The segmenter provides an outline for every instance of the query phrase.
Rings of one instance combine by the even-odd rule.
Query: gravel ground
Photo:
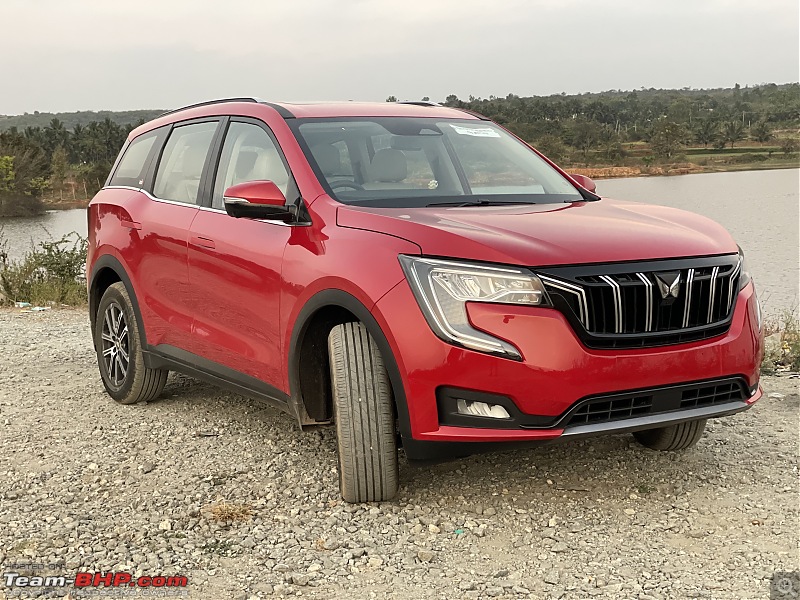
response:
[[[95,364],[85,311],[65,310],[36,313],[0,309],[0,563],[4,572],[19,562],[64,564],[41,574],[73,574],[80,569],[188,576],[190,598],[249,600],[292,595],[310,598],[490,598],[768,598],[772,572],[798,570],[798,381],[788,376],[764,378],[765,398],[747,413],[712,422],[698,447],[683,453],[658,453],[638,447],[629,435],[578,441],[521,452],[480,456],[423,468],[401,464],[402,487],[395,501],[372,505],[346,505],[339,499],[333,429],[300,432],[288,417],[262,405],[173,374],[162,399],[148,405],[118,406],[104,393]],[[18,596],[0,582],[0,598]],[[226,513],[241,520],[224,521]]]

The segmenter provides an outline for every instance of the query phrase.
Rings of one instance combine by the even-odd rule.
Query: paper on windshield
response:
[[[468,135],[478,137],[492,137],[497,138],[501,137],[499,133],[492,128],[482,127],[481,128],[465,127],[457,125],[451,123],[450,126],[454,129],[456,133],[463,135]]]

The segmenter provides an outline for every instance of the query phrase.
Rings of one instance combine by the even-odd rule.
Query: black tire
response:
[[[671,426],[634,432],[633,435],[638,442],[646,447],[656,450],[665,451],[674,451],[686,449],[695,445],[703,435],[706,423],[706,419],[685,422]]]
[[[146,368],[141,350],[140,333],[130,297],[123,283],[117,282],[108,287],[100,300],[94,330],[94,342],[102,381],[109,395],[116,401],[122,404],[132,404],[157,398],[164,388],[169,370]]]
[[[398,456],[391,385],[378,347],[362,323],[347,323],[335,326],[328,337],[334,414],[337,432],[340,488],[342,496],[346,502],[368,502],[389,500],[396,495],[399,485]]]

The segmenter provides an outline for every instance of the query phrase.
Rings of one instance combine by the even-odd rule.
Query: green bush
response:
[[[728,162],[735,163],[746,163],[761,162],[766,161],[768,157],[763,154],[746,153],[733,157]]]
[[[84,275],[88,240],[75,232],[68,234],[57,240],[42,241],[20,260],[10,260],[7,251],[7,244],[0,233],[0,301],[8,304],[16,302],[29,302],[36,305],[58,304],[79,305],[87,302],[87,295]]]

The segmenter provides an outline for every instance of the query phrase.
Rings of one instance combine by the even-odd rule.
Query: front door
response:
[[[189,240],[189,280],[195,305],[193,335],[199,354],[215,363],[279,388],[282,374],[281,336],[279,330],[279,304],[283,253],[292,228],[280,222],[270,222],[230,217],[224,210],[223,195],[226,188],[239,183],[258,180],[271,180],[288,196],[295,188],[284,158],[271,132],[260,122],[233,119],[229,124],[221,150],[219,165],[213,187],[211,210],[200,210],[192,225]]]

